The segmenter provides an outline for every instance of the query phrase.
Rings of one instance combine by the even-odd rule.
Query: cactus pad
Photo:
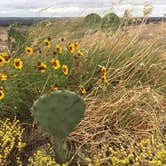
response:
[[[114,13],[109,13],[105,15],[102,20],[101,27],[103,31],[111,30],[111,31],[115,32],[119,27],[121,23],[121,21],[119,17]]]
[[[73,92],[67,91],[62,91],[58,90],[58,91],[48,94],[42,96],[36,101],[31,109],[32,113],[34,117],[39,123],[42,129],[46,130],[46,131],[51,133],[54,136],[61,139],[65,137],[71,132],[73,131],[76,126],[81,120],[83,117],[85,110],[85,103],[78,95]]]
[[[87,15],[84,20],[85,25],[90,28],[95,28],[99,26],[101,22],[101,19],[100,15],[99,15],[95,13],[90,13],[92,14]]]

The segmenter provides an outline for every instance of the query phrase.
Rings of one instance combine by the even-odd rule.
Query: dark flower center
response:
[[[39,70],[45,70],[45,67],[43,66],[39,66]]]
[[[63,68],[63,72],[66,72],[68,70],[65,68]]]
[[[15,64],[17,67],[20,66],[20,62],[16,61],[18,62],[15,62]]]
[[[51,63],[55,66],[58,66],[57,62],[55,62]]]
[[[51,41],[51,37],[48,37],[48,41]]]
[[[69,49],[72,50],[72,47],[70,45]]]
[[[7,57],[4,57],[5,61],[7,61],[11,58],[9,56],[5,56]]]

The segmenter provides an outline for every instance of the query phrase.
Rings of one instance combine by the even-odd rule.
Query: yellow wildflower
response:
[[[2,52],[1,56],[4,58],[4,62],[7,63],[11,62],[10,61],[10,57],[7,52]]]
[[[19,58],[15,58],[14,61],[14,67],[17,69],[22,69],[23,67],[23,61]]]
[[[166,162],[166,150],[165,149],[161,149],[163,150],[158,151],[157,156],[160,160],[164,161],[165,160]]]
[[[14,121],[11,122],[11,119],[7,119],[1,124],[0,137],[1,142],[0,155],[1,166],[10,165],[9,163],[12,163],[12,159],[10,159],[10,157],[13,153],[13,149],[14,149],[18,152],[19,152],[24,149],[22,148],[26,145],[25,144],[22,140],[23,133],[24,131],[19,124],[19,121],[14,118]],[[23,165],[19,159],[20,159],[20,153],[16,153],[15,156],[16,161],[16,165]]]
[[[80,50],[78,50],[78,56],[84,56],[83,52]]]
[[[102,75],[102,81],[107,84],[108,82],[106,74]]]
[[[46,69],[47,69],[47,65],[44,63],[42,62],[38,64],[38,69],[41,73],[45,73]]]
[[[153,160],[149,162],[151,166],[162,166],[162,162],[159,160],[157,160],[153,159]]]
[[[107,77],[107,73],[106,68],[105,66],[99,66],[101,67],[101,71],[102,77],[101,75],[102,80],[104,83],[108,83]]]
[[[55,47],[56,51],[58,54],[62,54],[62,47],[60,45],[56,45]]]
[[[6,64],[10,62],[10,58],[12,57],[9,56],[8,56],[4,57],[4,59]]]
[[[78,42],[74,43],[75,48],[79,47],[78,46]]]
[[[61,67],[60,62],[58,59],[52,58],[53,59],[49,62],[51,63],[53,68],[57,70],[58,69]]]
[[[7,75],[3,73],[0,73],[0,80],[5,81],[7,80]]]
[[[28,55],[32,55],[33,53],[33,49],[31,47],[27,47],[26,46],[25,51]]]
[[[0,57],[0,65],[3,65],[5,63],[5,59],[1,56]]]
[[[1,56],[4,57],[8,56],[8,53],[7,52],[3,52],[2,51]]]
[[[47,38],[46,40],[45,38],[44,43],[47,48],[51,48],[51,43]]]
[[[43,165],[47,166],[45,165],[50,166],[60,166],[60,164],[57,164],[55,161],[55,160],[52,155],[53,154],[53,150],[51,146],[49,144],[45,145],[48,147],[38,149],[33,155],[34,156],[32,156],[28,159],[29,165],[30,166],[34,165],[34,162],[36,166],[45,166]],[[48,150],[49,153],[46,156],[46,154]]]
[[[102,74],[106,74],[106,67],[104,66],[102,66],[101,69]]]
[[[62,71],[64,75],[68,75],[68,66],[66,65],[62,65]]]
[[[80,86],[80,93],[82,94],[86,94],[86,90],[81,84]]]
[[[72,43],[68,46],[68,48],[71,54],[72,52],[72,55],[75,51],[75,45],[76,44]]]
[[[5,96],[4,92],[1,88],[0,90],[0,100],[2,100]]]

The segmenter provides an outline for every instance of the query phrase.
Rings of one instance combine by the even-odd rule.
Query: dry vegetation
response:
[[[73,19],[73,20],[39,23],[28,28],[28,39],[26,44],[36,50],[41,49],[42,55],[34,51],[35,56],[30,58],[24,55],[24,49],[20,56],[24,61],[27,66],[19,73],[13,70],[9,71],[12,65],[6,69],[11,78],[15,76],[16,80],[12,81],[5,85],[8,97],[1,108],[3,113],[8,107],[12,119],[15,114],[10,112],[16,104],[18,109],[16,114],[20,119],[20,125],[25,126],[24,140],[26,144],[21,153],[21,156],[29,156],[29,165],[48,165],[52,166],[56,163],[53,157],[53,150],[50,144],[51,140],[50,135],[42,131],[32,120],[28,112],[20,113],[24,108],[28,109],[32,106],[32,102],[41,95],[50,92],[50,85],[55,82],[59,89],[68,89],[79,93],[79,84],[83,85],[87,92],[81,97],[86,101],[87,105],[85,116],[74,132],[71,133],[64,141],[69,145],[72,156],[68,162],[72,165],[76,165],[74,158],[79,161],[82,165],[110,165],[121,166],[136,165],[161,166],[166,164],[166,149],[165,145],[166,125],[166,48],[165,44],[166,40],[166,23],[144,25],[144,24],[120,28],[114,33],[110,32],[106,33],[102,31],[99,27],[95,29],[90,29],[83,25],[83,19]],[[47,71],[48,74],[42,75],[36,71],[35,64],[40,60],[47,62],[45,55],[53,54],[53,50],[44,50],[43,41],[51,36],[51,43],[54,49],[54,44],[60,44],[64,51],[66,46],[71,42],[78,42],[80,49],[84,52],[84,56],[77,61],[67,59],[65,62],[69,64],[70,68],[69,76],[64,78],[58,75],[59,81],[54,81],[57,77],[49,76],[50,71]],[[107,81],[102,82],[100,70],[100,66],[105,66],[107,70]],[[20,96],[12,94],[13,90],[19,91]],[[23,96],[24,102],[18,102],[18,100]],[[13,58],[17,57],[17,52],[13,52]],[[14,102],[8,103],[13,98],[17,98]],[[27,91],[31,93],[27,99]],[[24,103],[26,107],[18,107]],[[1,117],[5,119],[5,112]],[[22,83],[19,77],[25,81]],[[22,122],[24,115],[26,120]],[[15,85],[20,81],[18,87]],[[64,38],[64,43],[60,40]],[[35,79],[39,76],[39,80]]]

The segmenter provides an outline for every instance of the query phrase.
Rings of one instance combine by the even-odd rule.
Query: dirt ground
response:
[[[8,34],[7,36],[8,32],[8,27],[0,27],[0,50],[4,50],[7,49],[7,42]]]

